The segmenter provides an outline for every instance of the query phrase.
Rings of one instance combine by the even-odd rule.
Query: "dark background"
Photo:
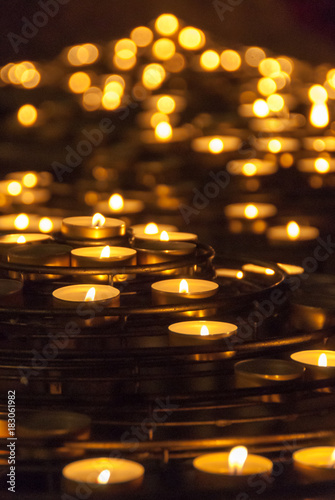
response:
[[[21,43],[17,55],[7,37],[10,32],[20,36],[25,17],[31,21],[35,13],[41,9],[39,2],[45,3],[57,0],[0,0],[0,63],[28,59],[43,59],[56,56],[64,46],[82,42],[97,42],[101,40],[109,40],[129,35],[131,29],[137,25],[146,24],[163,12],[172,12],[189,24],[193,24],[214,34],[219,42],[232,41],[249,45],[262,45],[277,52],[299,57],[317,63],[329,61],[335,63],[335,0],[223,0],[223,3],[234,5],[233,10],[223,13],[224,20],[220,20],[212,1],[194,0],[58,0],[68,3],[59,6],[59,12],[26,43]]]

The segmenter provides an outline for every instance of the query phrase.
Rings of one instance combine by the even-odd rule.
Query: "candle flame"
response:
[[[252,176],[256,174],[257,170],[257,168],[255,164],[250,162],[246,163],[245,163],[242,168],[242,173],[247,176]]]
[[[273,139],[269,141],[268,146],[268,150],[273,153],[278,153],[282,148],[282,144],[279,140],[275,139]]]
[[[200,333],[201,336],[207,336],[209,335],[209,331],[207,326],[205,325],[204,324],[201,328]]]
[[[179,287],[179,293],[189,293],[189,289],[188,282],[184,279],[183,278],[180,282]]]
[[[315,170],[319,173],[326,173],[329,171],[330,167],[329,161],[328,161],[324,158],[317,158],[314,163],[314,166]]]
[[[97,483],[102,484],[107,484],[109,480],[111,474],[109,470],[108,469],[101,471],[97,479]]]
[[[319,357],[318,362],[318,366],[321,367],[326,367],[328,366],[327,357],[325,353],[322,353]]]
[[[333,468],[335,465],[335,447],[331,455],[330,460],[330,468]]]
[[[297,239],[299,236],[300,232],[300,228],[298,224],[294,221],[292,221],[287,224],[286,228],[288,236],[291,239]]]
[[[145,226],[144,233],[149,235],[153,234],[157,234],[159,232],[158,227],[155,223],[149,223]]]
[[[25,214],[22,213],[17,216],[14,221],[14,227],[19,230],[21,230],[26,229],[29,225],[29,217]]]
[[[160,235],[160,241],[169,241],[169,236],[167,232],[166,231],[162,231]]]
[[[268,275],[274,275],[275,273],[276,272],[272,269],[268,268],[265,269],[265,274]]]
[[[103,258],[109,258],[110,256],[110,248],[108,245],[104,247],[101,252],[100,256],[101,260]]]
[[[118,211],[122,210],[124,206],[124,202],[123,197],[119,194],[113,194],[109,199],[108,204],[111,210]]]
[[[20,235],[17,239],[17,243],[21,244],[26,242],[26,238],[22,235]]]
[[[244,212],[245,217],[249,219],[253,219],[257,217],[259,212],[258,208],[254,205],[252,204],[250,204],[245,207]]]
[[[329,121],[329,114],[328,107],[326,104],[322,103],[320,104],[313,104],[311,110],[309,119],[311,124],[315,127],[320,128],[326,127],[328,125]]]
[[[86,295],[84,300],[85,302],[90,301],[94,301],[95,297],[95,288],[93,287],[91,287],[88,291]]]
[[[100,227],[104,226],[106,218],[102,215],[103,214],[97,213],[92,217],[92,226],[95,227]]]
[[[242,446],[237,446],[232,449],[229,454],[228,459],[228,466],[230,474],[238,475],[241,474],[248,455],[248,451],[246,447]]]
[[[223,141],[219,138],[214,138],[209,142],[208,147],[209,151],[214,154],[218,154],[222,152],[224,149],[224,145]]]
[[[156,125],[155,130],[155,137],[159,140],[163,141],[167,141],[171,139],[173,132],[172,128],[170,124],[164,121],[161,122]]]
[[[238,279],[242,279],[244,275],[242,271],[238,271],[236,274],[236,278]]]

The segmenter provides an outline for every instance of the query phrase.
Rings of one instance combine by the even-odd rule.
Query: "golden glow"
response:
[[[8,184],[7,189],[8,194],[12,196],[18,196],[22,191],[22,187],[20,183],[16,181],[13,181]]]
[[[242,446],[237,446],[232,449],[229,454],[228,459],[228,463],[229,473],[233,475],[237,475],[241,474],[248,455],[248,451],[246,447]]]
[[[169,241],[169,236],[167,232],[168,231],[162,231],[160,235],[160,241]]]
[[[125,55],[130,56],[130,52],[124,51],[122,53],[123,57],[119,57],[119,53],[114,55],[113,60],[114,65],[120,70],[125,71],[132,69],[135,65],[137,61],[135,54],[131,56],[126,58]]]
[[[93,215],[92,220],[92,227],[100,227],[104,226],[106,218],[102,215],[103,214],[97,213]]]
[[[31,126],[36,122],[38,114],[36,109],[33,105],[27,104],[22,106],[21,106],[18,111],[17,116],[19,123],[27,127]]]
[[[1,78],[3,82],[8,83],[10,83],[9,74],[10,69],[16,65],[13,63],[9,63],[7,64],[1,68],[0,75]]]
[[[259,211],[255,205],[251,204],[250,204],[245,207],[244,212],[245,217],[249,219],[253,219],[257,217],[259,212]]]
[[[277,76],[276,75],[281,72],[281,68],[280,63],[276,60],[272,58],[265,58],[259,63],[258,68],[259,72],[264,76],[269,77]]]
[[[123,95],[124,91],[124,85],[122,85],[122,83],[118,81],[111,81],[107,83],[106,82],[104,89],[104,93],[109,92],[114,92],[120,96],[120,97]]]
[[[8,73],[8,78],[10,82],[17,85],[22,84],[22,79],[23,75],[26,71],[31,69],[34,70],[35,68],[34,64],[28,61],[23,61],[23,62],[15,64],[9,68]]]
[[[107,484],[109,480],[111,474],[109,470],[105,469],[107,470],[103,470],[99,475],[97,479],[97,483],[102,484]]]
[[[326,104],[313,104],[311,110],[309,119],[311,124],[315,127],[320,128],[326,127],[328,125],[329,121],[329,115],[328,108]]]
[[[41,218],[39,222],[39,230],[43,233],[48,233],[52,231],[53,227],[53,222],[47,217],[43,217],[45,218]]]
[[[265,274],[268,275],[274,275],[275,273],[276,272],[272,269],[268,268],[265,269]]]
[[[199,49],[203,47],[206,41],[204,33],[200,30],[194,27],[185,27],[179,32],[178,39],[179,44],[186,50],[195,50]]]
[[[278,94],[271,94],[267,99],[267,103],[270,110],[270,111],[277,112],[281,111],[284,107],[285,106],[285,102],[282,96]]]
[[[244,275],[242,271],[238,271],[236,274],[236,278],[238,279],[242,279]]]
[[[300,228],[298,224],[294,221],[290,221],[287,225],[286,228],[287,234],[289,238],[293,240],[298,238],[300,234]]]
[[[70,48],[67,55],[68,60],[71,65],[76,66],[86,65],[94,63],[99,57],[99,51],[96,45],[90,43],[81,45],[77,45]]]
[[[173,41],[167,38],[161,38],[154,42],[152,49],[152,52],[155,57],[160,60],[167,60],[171,58],[175,54],[176,48],[175,50],[175,45]]]
[[[35,187],[38,181],[38,180],[37,176],[33,173],[28,173],[26,174],[25,174],[22,180],[23,185],[28,188],[32,188]]]
[[[114,49],[117,56],[122,59],[130,59],[137,54],[137,46],[135,42],[133,40],[125,38],[126,39],[120,39],[115,45]]]
[[[224,149],[224,144],[222,140],[218,138],[215,138],[211,139],[208,145],[208,148],[210,152],[214,154],[218,154],[222,152]]]
[[[171,125],[167,122],[163,121],[163,122],[158,123],[156,127],[155,128],[155,137],[159,140],[163,141],[167,141],[172,137],[172,133],[173,133]]]
[[[321,367],[327,367],[328,365],[327,357],[325,353],[322,353],[319,357],[318,362],[318,366]]]
[[[288,168],[292,166],[294,162],[294,158],[292,154],[288,153],[283,153],[280,157],[280,163],[284,168]]]
[[[85,302],[90,301],[94,301],[95,297],[95,293],[96,291],[94,287],[91,287],[88,291],[86,295],[84,300]]]
[[[150,119],[150,123],[151,127],[155,128],[159,123],[164,122],[168,122],[169,124],[169,116],[163,113],[161,113],[157,112],[152,115]]]
[[[25,214],[21,214],[17,216],[14,221],[14,227],[19,230],[23,230],[27,228],[29,225],[29,217]]]
[[[317,158],[314,163],[314,166],[315,170],[319,173],[326,173],[329,171],[330,167],[329,161],[324,158]]]
[[[226,70],[231,72],[235,71],[239,69],[241,65],[241,58],[239,54],[236,51],[232,50],[226,50],[222,52],[220,57],[220,61],[222,68]]]
[[[159,34],[167,36],[174,34],[177,30],[179,26],[179,23],[177,17],[171,14],[162,14],[156,19],[155,24],[155,29]]]
[[[112,110],[116,109],[120,106],[121,102],[121,100],[120,95],[113,91],[109,91],[105,93],[104,92],[101,102],[103,107],[108,110]]]
[[[258,99],[254,101],[252,109],[253,109],[253,113],[258,117],[262,117],[260,118],[266,117],[269,113],[269,109],[268,105],[266,101],[262,99]]]
[[[250,162],[246,163],[245,163],[242,168],[242,173],[247,176],[252,176],[256,174],[257,172],[257,168],[255,164]]]
[[[327,72],[326,79],[328,83],[332,89],[335,89],[335,69],[332,69]]]
[[[158,234],[159,230],[158,231],[158,226],[154,223],[149,223],[145,226],[144,233],[150,235],[154,234]]]
[[[179,284],[179,293],[189,293],[189,289],[188,282],[184,279],[182,279]]]
[[[260,93],[265,96],[268,96],[276,92],[277,88],[276,82],[271,78],[267,77],[264,77],[259,80],[257,84],[257,88],[259,92]]]
[[[17,239],[17,243],[20,244],[26,243],[26,238],[22,235],[20,235]]]
[[[264,50],[258,47],[250,47],[246,50],[245,55],[245,60],[248,65],[252,67],[258,67],[259,63],[266,57]]]
[[[185,64],[185,59],[183,55],[179,53],[175,53],[173,57],[165,62],[165,67],[167,71],[174,73],[178,73],[184,69],[186,62]]]
[[[277,60],[279,63],[282,71],[288,74],[290,76],[293,70],[293,61],[287,57],[280,56],[282,57],[278,57]]]
[[[101,260],[103,258],[109,258],[110,256],[110,245],[109,247],[108,245],[104,247],[101,252],[100,256]]]
[[[87,111],[94,111],[98,109],[99,109],[101,103],[102,97],[102,92],[100,88],[96,87],[89,87],[83,94],[82,100],[83,106]]]
[[[220,64],[220,57],[218,53],[216,51],[212,50],[208,50],[204,52],[203,52],[200,58],[200,64],[202,68],[208,71],[212,71],[218,68]]]
[[[171,97],[167,95],[166,95],[159,98],[156,104],[158,110],[159,112],[168,114],[172,113],[175,109],[176,104],[174,99]]]
[[[106,88],[109,83],[114,82],[118,82],[123,88],[124,90],[126,83],[125,85],[125,81],[123,77],[117,74],[112,74],[107,77],[104,83],[105,87]]]
[[[150,90],[156,89],[163,83],[166,74],[164,68],[159,64],[154,63],[147,65],[144,69],[142,76],[142,82],[145,87]]]
[[[200,330],[200,336],[207,336],[209,335],[209,331],[207,326],[205,325],[203,325]]]
[[[41,79],[41,76],[39,72],[35,69],[26,69],[23,73],[21,77],[21,83],[23,87],[29,89],[37,87]]]
[[[135,42],[135,44],[139,47],[145,47],[149,45],[152,41],[153,39],[153,35],[152,31],[148,28],[144,26],[140,26],[133,29],[130,35],[131,40]]]
[[[313,146],[314,150],[319,151],[324,151],[326,144],[324,140],[320,139],[317,139],[313,141]]]
[[[124,206],[124,202],[123,198],[120,194],[116,193],[110,196],[108,203],[109,207],[109,208],[114,211],[118,211],[122,210]]]
[[[282,147],[282,145],[280,141],[276,139],[273,139],[268,142],[268,150],[272,153],[277,153],[281,151]]]
[[[68,82],[68,85],[70,89],[73,93],[82,93],[86,91],[90,86],[91,84],[91,80],[88,74],[84,72],[76,72],[71,75]]]
[[[328,95],[326,90],[323,86],[319,85],[314,85],[309,89],[308,96],[310,100],[310,101],[316,104],[321,104],[325,103],[328,99]]]

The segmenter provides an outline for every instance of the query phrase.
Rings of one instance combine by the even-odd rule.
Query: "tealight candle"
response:
[[[300,141],[297,139],[286,137],[269,137],[265,138],[263,137],[254,139],[254,145],[258,151],[268,151],[272,153],[292,152],[300,150]]]
[[[11,180],[15,180],[21,183],[23,187],[29,188],[33,188],[37,186],[45,187],[50,185],[53,181],[53,176],[50,172],[44,171],[39,172],[35,171],[18,171],[16,172],[12,172],[6,175],[5,179]]]
[[[143,466],[136,462],[124,459],[101,457],[81,460],[71,463],[64,467],[62,472],[63,478],[63,488],[65,492],[76,496],[76,491],[79,486],[85,485],[91,492],[91,498],[96,499],[109,498],[119,494],[126,494],[138,488],[142,483],[145,470]]]
[[[297,164],[298,170],[305,173],[316,174],[326,174],[335,172],[335,159],[319,157],[317,158],[305,158],[298,161]]]
[[[293,131],[299,127],[303,126],[306,120],[304,116],[299,114],[291,114],[289,118],[279,118],[275,117],[263,118],[252,118],[248,124],[251,130],[256,132],[271,133],[277,133],[289,131]]]
[[[140,240],[140,241],[135,247],[137,254],[137,261],[138,265],[147,265],[158,264],[177,260],[190,256],[195,252],[197,247],[196,244],[188,242],[166,241]],[[157,271],[157,274],[164,274],[175,275],[186,274],[191,271],[189,268],[194,266],[182,266],[170,268],[162,271]]]
[[[330,377],[335,377],[335,351],[325,350],[307,350],[303,351],[299,351],[291,354],[291,359],[296,362],[301,364],[306,367],[306,376],[311,379],[322,379]]]
[[[23,232],[27,231],[32,232],[37,232],[48,233],[57,232],[60,230],[62,222],[62,217],[50,217],[46,216],[42,217],[34,214],[19,213],[21,214],[12,214],[0,216],[0,231],[5,232],[18,231]]]
[[[124,221],[112,218],[106,218],[97,212],[93,217],[86,216],[72,217],[63,219],[61,232],[69,239],[90,239],[94,240],[101,239],[109,239],[118,236],[125,235],[126,227]]]
[[[274,205],[265,203],[259,203],[255,204],[249,203],[236,203],[228,205],[223,209],[226,216],[231,219],[251,219],[249,220],[258,219],[264,219],[272,217],[277,214],[277,209]]]
[[[78,320],[85,326],[98,326],[108,321],[116,319],[118,317],[108,316],[96,316],[94,313],[94,308],[96,305],[103,308],[106,307],[117,307],[120,303],[120,291],[112,286],[99,284],[92,286],[92,284],[79,284],[58,288],[52,292],[54,303],[57,308],[62,307],[74,309],[80,318],[85,318],[85,316],[90,316],[89,319]],[[91,305],[93,302],[93,308]]]
[[[328,481],[335,481],[335,447],[331,446],[319,446],[317,447],[311,447],[298,450],[294,452],[292,456],[293,460],[293,466],[300,479],[305,483]]]
[[[177,95],[172,95],[158,94],[149,97],[143,101],[143,109],[150,109],[155,108],[159,112],[168,114],[182,111],[186,106],[186,101],[185,97]]]
[[[217,452],[205,454],[198,457],[193,461],[193,465],[197,473],[197,479],[201,485],[210,488],[218,489],[222,488],[239,489],[244,489],[252,486],[252,481],[256,476],[267,478],[271,476],[273,466],[272,461],[259,455],[249,454],[247,449],[243,446],[237,446],[229,452]]]
[[[71,252],[71,263],[72,267],[80,267],[105,268],[109,267],[113,268],[134,265],[136,264],[136,250],[130,248],[109,246],[84,247],[73,249]],[[92,275],[89,280],[96,281],[108,281],[108,275]],[[82,278],[87,280],[87,277],[83,276]]]
[[[130,227],[130,229],[135,237],[141,238],[142,235],[155,235],[160,234],[164,231],[168,232],[174,232],[179,230],[176,226],[167,224],[157,224],[153,222],[150,222],[146,224],[137,224]]]
[[[310,226],[302,226],[298,225],[295,221],[291,221],[286,225],[274,226],[269,228],[266,233],[266,236],[270,243],[277,244],[286,244],[292,242],[302,241],[306,242],[311,241],[315,239],[319,236],[319,231],[316,227]]]
[[[308,150],[319,151],[317,152],[326,151],[331,152],[335,151],[335,137],[331,136],[313,136],[311,137],[306,137],[303,139],[303,143],[304,147]]]
[[[35,244],[45,242],[52,241],[52,239],[49,235],[40,233],[28,233],[24,234],[8,234],[0,236],[0,255],[7,261],[7,253],[9,249],[17,245],[26,244],[24,245]]]
[[[278,168],[276,163],[274,161],[264,160],[254,158],[249,160],[233,160],[227,163],[227,170],[230,174],[235,175],[243,175],[248,177],[253,176],[262,176],[271,175],[277,172]]]
[[[233,324],[224,322],[216,321],[198,320],[196,321],[185,321],[171,324],[168,328],[169,330],[169,339],[172,345],[207,345],[205,344],[213,345],[213,343],[219,342],[226,338],[231,336],[237,332],[237,326]]]
[[[140,139],[142,144],[148,148],[152,149],[162,149],[166,146],[176,145],[184,143],[189,140],[191,131],[185,127],[180,127],[172,128],[168,122],[161,122],[156,126],[155,130],[143,130],[140,134]]]
[[[193,300],[203,300],[211,297],[217,293],[219,286],[218,284],[210,281],[198,279],[168,279],[151,284],[152,296],[153,302],[158,305],[183,304],[190,302]],[[213,309],[209,311],[204,310],[200,310],[180,312],[179,314],[183,316],[200,317],[214,313]]]
[[[236,151],[239,149],[242,143],[240,138],[235,136],[225,136],[219,135],[217,136],[207,136],[199,137],[194,139],[191,144],[191,148],[196,152],[203,153],[210,153],[214,155],[227,152]]]
[[[135,235],[135,239],[134,244],[139,244],[144,241],[148,242],[153,241],[167,241],[190,242],[196,242],[198,238],[196,234],[183,232],[173,231],[168,232],[165,230],[157,234],[142,234],[140,237]]]
[[[111,195],[109,199],[101,201],[96,204],[95,209],[99,212],[108,214],[119,215],[131,215],[139,213],[144,210],[144,204],[142,201],[135,199],[124,199],[120,194],[114,193],[116,194]]]

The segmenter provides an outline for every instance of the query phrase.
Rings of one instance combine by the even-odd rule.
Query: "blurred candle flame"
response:
[[[184,279],[183,278],[180,282],[179,287],[179,293],[189,293],[189,289],[188,282]]]
[[[104,226],[106,218],[102,215],[103,214],[97,213],[92,217],[92,226],[95,227],[100,227]]]
[[[169,241],[169,236],[167,232],[166,231],[162,231],[160,235],[160,241]]]
[[[101,471],[97,479],[97,483],[102,484],[107,484],[109,480],[111,473],[108,469]]]
[[[149,235],[152,234],[157,234],[159,232],[158,227],[155,223],[149,223],[145,226],[144,233]]]
[[[108,245],[104,247],[101,252],[100,257],[101,258],[109,258],[110,256],[110,245],[109,247]]]
[[[297,239],[299,236],[300,232],[300,228],[298,224],[294,221],[292,221],[287,224],[286,228],[288,236],[291,239]]]
[[[121,211],[124,206],[124,202],[123,197],[119,194],[115,193],[117,194],[113,194],[109,199],[108,204],[111,210],[119,211],[120,209]]]
[[[321,367],[326,367],[328,366],[327,357],[325,353],[322,353],[319,357],[318,362],[318,366]]]
[[[17,243],[21,244],[26,242],[26,238],[22,235],[20,235],[17,239]]]
[[[207,326],[205,325],[204,324],[201,328],[200,333],[201,336],[207,336],[209,335],[209,331]]]
[[[257,207],[255,205],[251,204],[250,204],[245,207],[244,212],[245,217],[249,219],[253,219],[257,217],[259,212]]]
[[[248,451],[246,447],[242,446],[237,446],[232,449],[229,454],[228,459],[228,465],[230,474],[237,475],[241,474],[248,455]]]

